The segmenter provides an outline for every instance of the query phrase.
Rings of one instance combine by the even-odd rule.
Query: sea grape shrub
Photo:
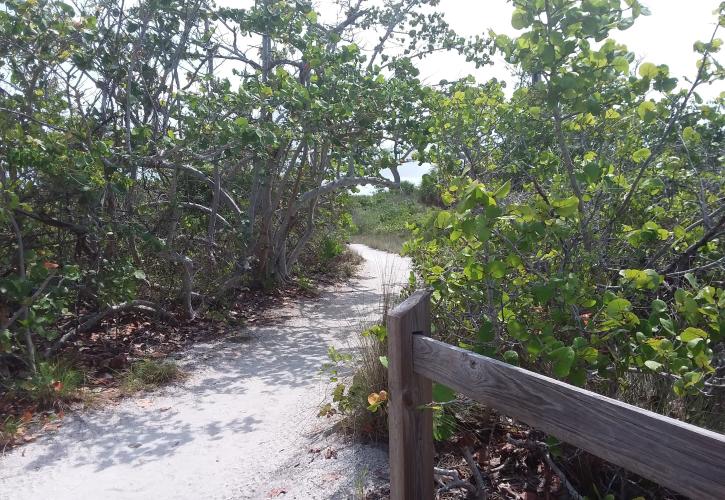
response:
[[[563,217],[543,206],[537,208],[526,204],[503,204],[506,185],[492,193],[477,181],[462,180],[454,208],[440,211],[428,224],[417,227],[413,240],[406,245],[425,283],[433,288],[434,309],[442,321],[455,317],[454,329],[463,347],[535,368],[578,385],[585,385],[590,376],[619,381],[632,368],[673,375],[675,393],[682,395],[702,390],[704,381],[714,370],[712,365],[713,347],[722,341],[725,312],[725,290],[708,285],[701,285],[694,275],[687,275],[681,287],[672,293],[666,289],[664,277],[651,269],[622,269],[611,287],[600,287],[596,269],[557,273],[562,257],[556,250],[557,232],[548,228],[574,221],[576,211]]]
[[[406,249],[426,285],[432,286],[437,335],[467,348],[617,396],[642,377],[661,379],[680,397],[711,395],[718,387],[722,369],[719,354],[725,334],[724,232],[722,161],[724,120],[722,95],[707,103],[697,94],[702,85],[722,80],[724,72],[715,57],[721,44],[715,33],[707,41],[694,44],[700,60],[689,83],[673,79],[666,64],[635,63],[635,56],[610,36],[614,30],[628,29],[646,10],[638,1],[517,1],[511,24],[523,32],[516,38],[493,34],[497,50],[521,72],[521,83],[509,98],[496,80],[482,85],[467,79],[442,86],[442,91],[426,93],[425,136],[418,144],[416,158],[436,164],[443,208],[415,228]],[[720,6],[718,23],[723,24],[725,7]]]

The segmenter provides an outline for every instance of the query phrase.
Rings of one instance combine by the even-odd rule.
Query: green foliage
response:
[[[523,31],[517,39],[495,35],[496,48],[528,78],[508,99],[497,81],[481,85],[466,80],[449,84],[445,91],[426,93],[426,137],[418,146],[417,159],[434,163],[443,207],[426,220],[416,222],[412,240],[404,246],[426,286],[432,287],[436,330],[466,348],[616,396],[626,393],[636,377],[659,376],[680,397],[696,398],[711,392],[707,381],[716,376],[716,351],[725,337],[725,287],[721,255],[725,255],[722,172],[723,99],[705,104],[697,95],[698,86],[723,79],[723,70],[714,58],[720,44],[702,47],[700,69],[689,90],[680,90],[665,65],[643,64],[633,73],[634,54],[609,36],[616,29],[628,29],[645,10],[636,0],[620,11],[618,2],[530,1],[517,2],[511,25]],[[667,395],[655,406],[685,418],[696,418],[676,403],[666,408]]]
[[[455,401],[456,396],[453,390],[441,384],[434,383],[432,396],[433,402],[432,408],[433,414],[433,436],[436,441],[444,441],[452,436],[456,429],[456,423],[455,418],[449,410],[446,405]]]
[[[392,191],[380,191],[372,195],[366,196],[361,195],[351,197],[349,203],[354,229],[352,236],[352,240],[377,248],[397,253],[401,251],[403,243],[410,235],[409,224],[423,221],[432,210],[418,202],[416,192],[407,193]]]
[[[323,239],[321,260],[325,263],[330,261],[343,253],[345,249],[344,244],[337,239],[326,235]]]
[[[404,241],[423,283],[432,287],[439,333],[467,348],[617,396],[629,390],[635,377],[662,377],[685,402],[712,392],[722,363],[715,354],[723,345],[725,187],[722,182],[723,96],[706,103],[697,91],[724,78],[717,32],[692,47],[701,59],[689,82],[673,78],[666,63],[643,62],[616,40],[616,31],[630,29],[647,10],[639,1],[516,0],[510,23],[521,32],[514,38],[495,33],[466,40],[450,30],[433,0],[386,2],[372,9],[339,2],[349,22],[331,26],[305,2],[259,2],[246,9],[220,8],[203,1],[193,10],[179,0],[158,4],[144,0],[130,7],[94,1],[72,6],[53,0],[0,0],[0,225],[1,352],[23,360],[42,388],[49,368],[35,355],[102,311],[118,312],[133,299],[147,300],[194,318],[203,305],[221,300],[237,286],[272,286],[342,261],[350,274],[354,266],[342,250],[348,235],[398,251]],[[496,51],[522,78],[512,95],[496,80],[478,85],[471,77],[430,87],[421,82],[413,60],[440,49],[454,50],[479,67]],[[365,197],[345,194],[363,183],[387,184],[380,172],[410,160],[410,150],[417,161],[436,166],[417,190],[411,185]],[[354,408],[381,407],[380,387],[342,391]],[[349,41],[362,29],[385,34],[373,49]],[[209,58],[232,65],[231,76],[207,71]],[[261,50],[228,47],[237,34]],[[381,352],[369,364],[379,369]]]
[[[77,397],[77,390],[83,381],[83,377],[81,373],[71,367],[68,363],[47,361],[38,364],[36,373],[26,380],[19,382],[17,387],[19,396],[38,405],[42,408],[48,408],[56,406],[61,403],[71,401]]]
[[[375,325],[362,332],[361,336],[365,337],[370,336],[374,336],[378,341],[382,343],[386,342],[387,338],[387,328],[383,325]]]
[[[65,334],[103,310],[120,311],[132,300],[149,301],[192,319],[208,304],[221,302],[240,286],[273,287],[292,279],[297,270],[343,261],[346,192],[361,184],[385,182],[380,172],[404,161],[405,135],[417,113],[422,87],[411,59],[443,48],[466,53],[478,63],[485,62],[484,41],[466,41],[451,31],[439,12],[428,12],[436,0],[397,1],[370,8],[337,2],[348,19],[338,26],[322,19],[308,2],[259,2],[245,9],[220,7],[203,0],[192,9],[181,0],[136,2],[133,6],[94,0],[73,6],[57,0],[0,0],[0,240],[2,308],[13,321],[0,325],[0,349],[27,360],[28,372],[34,372],[36,343],[42,352]],[[372,52],[350,41],[361,30],[388,32]],[[401,147],[391,151],[383,138],[401,136]],[[236,38],[263,50],[229,46]],[[232,71],[213,72],[225,60]],[[411,194],[414,187],[404,184],[400,188]]]
[[[455,417],[443,407],[435,407],[433,410],[433,438],[437,441],[444,441],[452,437],[456,430],[456,424]]]

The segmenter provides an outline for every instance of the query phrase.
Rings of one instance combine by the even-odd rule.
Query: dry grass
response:
[[[348,280],[354,277],[357,273],[359,267],[363,260],[361,256],[342,244],[338,253],[321,258],[316,255],[304,255],[300,260],[297,270],[296,279],[299,286],[304,289],[309,288],[310,292],[315,290],[315,281],[332,282],[336,282]]]
[[[357,253],[346,247],[344,251],[339,255],[331,259],[328,264],[327,272],[333,277],[342,280],[350,279],[356,275],[359,267],[362,263],[364,259]]]
[[[672,389],[673,381],[664,376],[650,373],[637,373],[633,372],[627,374],[613,389],[610,385],[605,387],[597,386],[590,388],[597,392],[651,411],[721,433],[725,432],[725,391],[715,390],[708,394],[703,393],[681,397],[676,396]]]
[[[356,354],[354,360],[355,372],[353,376],[353,389],[351,389],[351,409],[347,417],[345,425],[353,434],[368,440],[380,440],[387,435],[387,405],[383,404],[374,413],[368,409],[369,405],[368,396],[373,393],[379,393],[388,389],[387,369],[383,365],[380,358],[386,355],[387,349],[387,342],[382,342],[374,335],[361,335],[357,337]]]
[[[386,360],[387,350],[387,335],[384,325],[384,319],[387,313],[400,299],[400,294],[392,282],[393,274],[391,269],[380,270],[385,284],[383,288],[384,292],[378,305],[378,314],[373,321],[362,322],[351,326],[358,334],[352,344],[352,353],[339,355],[339,359],[335,360],[332,379],[338,388],[340,383],[345,384],[345,390],[341,396],[334,397],[330,408],[336,408],[331,412],[343,415],[337,427],[364,441],[380,441],[387,437],[387,401],[380,404],[372,411],[369,397],[374,394],[380,394],[388,389],[387,369],[382,360]],[[338,370],[348,375],[338,377]]]

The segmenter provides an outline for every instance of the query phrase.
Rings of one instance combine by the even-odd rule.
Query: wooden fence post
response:
[[[432,410],[421,408],[432,403],[432,381],[415,373],[413,369],[413,335],[430,335],[430,293],[424,290],[416,292],[387,315],[388,340],[389,414],[390,496],[391,500],[433,500],[433,463]]]

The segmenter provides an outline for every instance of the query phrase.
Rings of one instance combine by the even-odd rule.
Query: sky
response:
[[[657,64],[667,63],[673,76],[695,76],[697,56],[692,49],[694,41],[709,40],[718,18],[712,13],[718,6],[721,0],[643,0],[653,15],[639,17],[631,29],[624,31],[614,31],[610,36],[620,43],[625,43],[638,59]],[[504,0],[441,0],[438,9],[443,11],[451,27],[462,35],[468,36],[487,32],[489,28],[498,33],[516,37],[519,32],[511,27],[512,4]],[[492,77],[510,81],[509,73],[502,59],[496,59],[493,66],[471,71],[463,60],[450,54],[438,54],[421,63],[422,75],[429,83],[435,83],[444,78],[451,80],[471,73],[485,81]],[[704,91],[704,96],[714,96],[724,89]]]
[[[639,17],[632,28],[625,31],[614,31],[611,36],[618,42],[626,44],[629,50],[635,53],[636,60],[658,64],[668,63],[671,75],[678,77],[683,85],[683,77],[695,77],[697,56],[692,49],[694,41],[709,40],[718,18],[713,14],[721,0],[644,0],[644,4],[650,9],[652,15]],[[443,11],[451,27],[464,37],[486,32],[491,29],[498,33],[515,37],[519,32],[512,28],[510,21],[513,6],[505,0],[441,0],[438,9]],[[480,81],[486,81],[493,77],[507,82],[512,90],[514,82],[510,70],[500,56],[494,58],[494,64],[476,70],[462,58],[450,53],[438,53],[418,63],[422,80],[431,84],[438,83],[441,79],[453,80],[472,74]],[[401,178],[419,185],[422,176],[431,166],[408,163],[399,167]],[[700,88],[700,93],[705,99],[714,97],[725,90],[725,84]],[[363,186],[359,194],[370,194],[375,190],[372,186]],[[392,179],[392,174],[386,171],[382,174]],[[721,28],[720,39],[725,36]]]

